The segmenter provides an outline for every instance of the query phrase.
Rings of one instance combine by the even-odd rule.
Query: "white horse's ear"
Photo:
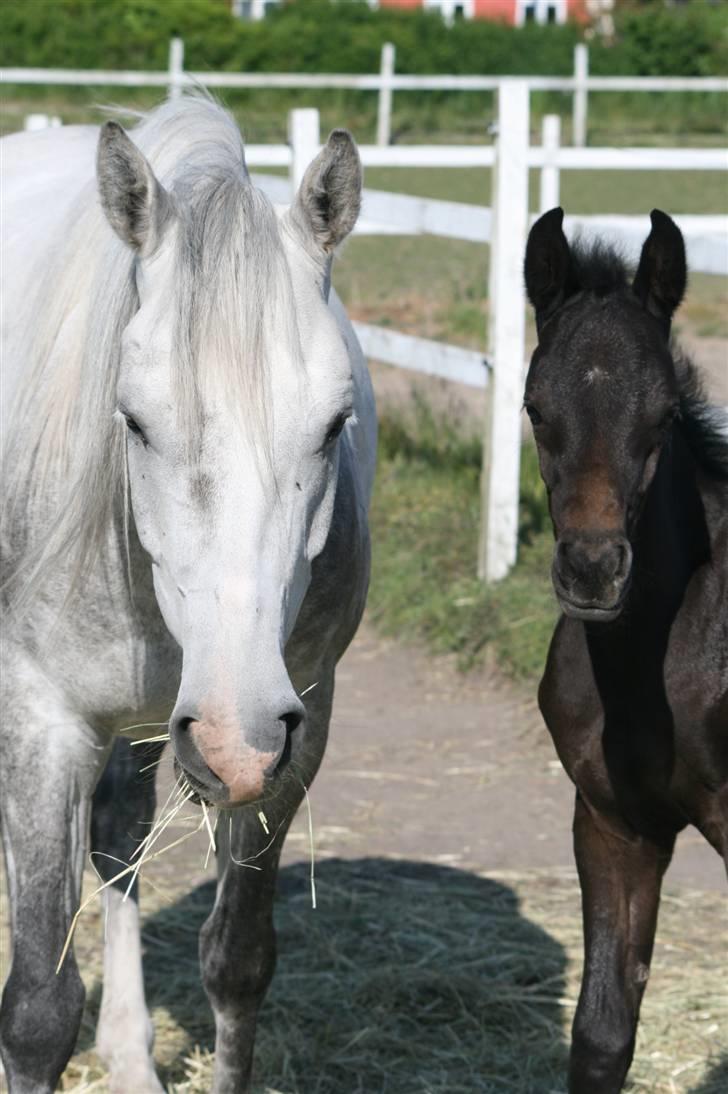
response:
[[[97,177],[101,203],[110,226],[122,240],[140,253],[149,254],[154,251],[159,241],[170,207],[168,195],[156,178],[147,160],[118,123],[109,120],[101,129],[97,153]]]
[[[347,130],[337,129],[331,132],[326,145],[307,168],[291,209],[291,218],[303,237],[328,257],[353,229],[359,213],[361,201],[362,175],[361,163],[355,142]]]

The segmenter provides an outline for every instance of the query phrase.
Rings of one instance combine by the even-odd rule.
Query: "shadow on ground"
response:
[[[350,861],[331,859],[316,865],[317,910],[312,910],[308,864],[297,864],[281,869],[276,918],[279,943],[278,970],[261,1016],[256,1049],[256,1079],[281,1094],[467,1094],[503,1091],[539,1094],[562,1090],[566,1051],[562,1034],[565,952],[551,936],[520,914],[517,896],[508,886],[447,866],[373,858]],[[184,1055],[196,1044],[201,1050],[191,1091],[208,1089],[214,1032],[197,965],[197,934],[213,902],[214,886],[209,882],[147,918],[143,931],[148,999],[158,1030],[157,1055],[164,1084],[183,1082],[185,1075]],[[166,1058],[164,1039],[167,1028],[184,1032],[185,1049]]]
[[[722,1059],[718,1060],[711,1068],[700,1084],[691,1090],[691,1094],[724,1094],[728,1089],[728,1055],[724,1055]]]

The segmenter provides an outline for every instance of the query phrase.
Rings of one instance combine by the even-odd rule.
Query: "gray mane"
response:
[[[11,599],[24,598],[60,560],[71,565],[73,586],[103,549],[115,520],[127,520],[125,433],[115,414],[122,332],[138,308],[134,253],[117,239],[102,215],[94,181],[85,186],[58,239],[25,318],[26,329],[35,333],[26,353],[26,381],[15,405],[6,446],[6,499],[2,540],[9,558]],[[289,272],[272,205],[251,183],[245,164],[243,142],[234,120],[208,96],[191,94],[141,117],[131,134],[171,198],[177,222],[173,353],[180,427],[194,456],[202,393],[207,382],[222,383],[265,453],[269,434],[269,349],[274,331],[298,359],[300,352]],[[68,318],[73,313],[75,329],[68,333]]]

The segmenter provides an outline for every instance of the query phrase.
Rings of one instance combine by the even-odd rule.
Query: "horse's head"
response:
[[[528,295],[535,310],[539,338],[526,381],[525,406],[532,423],[556,538],[552,577],[557,596],[565,614],[585,620],[612,620],[620,613],[630,582],[635,527],[678,407],[678,390],[669,344],[670,320],[683,295],[686,283],[685,249],[681,233],[670,217],[655,209],[651,215],[652,229],[644,244],[636,276],[629,286],[621,260],[604,248],[570,248],[562,229],[563,211],[555,208],[540,218],[531,230],[526,251],[525,276]]]
[[[209,801],[235,806],[256,799],[303,745],[306,709],[292,685],[283,654],[310,581],[312,562],[325,546],[332,520],[343,430],[354,409],[350,354],[327,302],[331,255],[356,222],[362,175],[356,147],[348,133],[336,130],[305,176],[291,210],[280,218],[247,177],[242,160],[206,171],[199,163],[163,188],[143,154],[117,124],[108,122],[101,132],[97,167],[102,206],[113,229],[134,251],[139,308],[123,331],[117,394],[118,415],[126,424],[128,475],[133,516],[139,539],[151,559],[156,597],[164,619],[183,652],[182,680],[169,729],[176,756],[193,787]]]

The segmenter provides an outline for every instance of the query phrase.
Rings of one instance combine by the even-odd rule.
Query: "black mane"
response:
[[[632,276],[632,272],[623,256],[615,247],[600,240],[590,240],[578,239],[571,244],[572,275],[579,290],[593,293],[599,296],[627,288]]]
[[[673,343],[671,349],[676,371],[680,396],[680,424],[686,440],[694,456],[704,470],[720,480],[728,481],[728,416],[721,408],[711,405],[706,398],[700,374],[696,365]]]

